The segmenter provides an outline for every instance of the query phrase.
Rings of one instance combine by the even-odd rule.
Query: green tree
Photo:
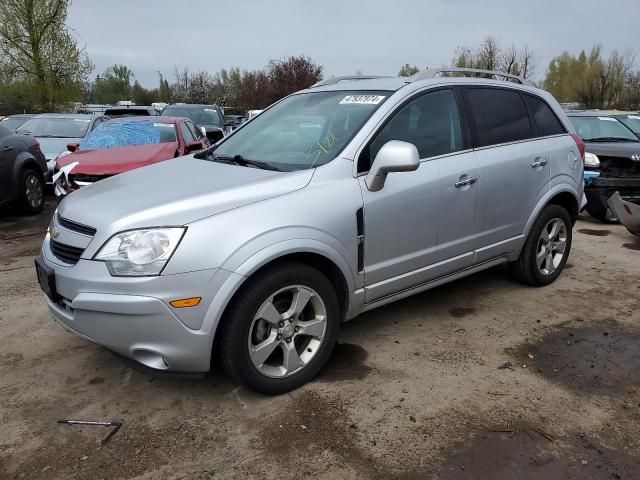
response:
[[[82,95],[83,83],[94,67],[82,47],[81,49],[65,24],[71,0],[1,0],[0,5],[0,50],[14,77],[24,84],[34,86],[30,93],[35,109],[53,109]]]
[[[127,66],[121,65],[112,65],[106,69],[102,75],[96,79],[95,86],[95,98],[98,103],[109,104],[114,104],[122,100],[131,100],[132,88],[131,82],[135,77],[133,73]]]
[[[401,67],[401,68],[398,74],[399,77],[410,77],[415,74],[419,72],[419,68],[416,66],[412,66],[408,63]]]
[[[133,85],[131,89],[131,97],[132,101],[138,105],[151,105],[151,103],[158,101],[159,97],[159,89],[146,89],[136,80]]]

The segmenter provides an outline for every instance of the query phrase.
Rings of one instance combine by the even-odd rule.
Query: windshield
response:
[[[3,119],[0,123],[3,126],[11,130],[15,130],[18,127],[26,122],[30,118],[22,117],[10,117]]]
[[[79,150],[99,149],[154,144],[176,141],[176,133],[174,124],[150,121],[112,121],[101,124],[86,137],[80,144]]]
[[[640,134],[640,114],[638,115],[627,115],[616,117],[619,120],[629,128],[634,131],[636,135]]]
[[[161,116],[184,117],[188,118],[199,125],[214,125],[220,127],[220,119],[217,110],[213,108],[209,108],[197,107],[193,108],[177,107],[173,107],[169,106],[164,109]]]
[[[601,117],[597,116],[575,116],[570,118],[571,121],[578,134],[585,141],[638,141],[638,138],[626,127],[620,122],[614,118],[605,116]]]
[[[222,143],[214,150],[217,157],[237,157],[262,162],[280,170],[298,170],[316,167],[328,163],[336,157],[383,102],[392,92],[331,91],[306,93],[290,96],[266,111],[257,116]]]
[[[18,133],[28,134],[37,137],[66,138],[80,138],[84,137],[88,129],[91,119],[89,118],[69,118],[47,117],[42,117],[29,120],[24,123],[17,129]]]

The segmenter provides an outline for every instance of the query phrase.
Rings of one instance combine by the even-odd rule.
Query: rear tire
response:
[[[225,312],[216,343],[225,370],[230,377],[248,388],[264,394],[281,394],[299,387],[313,379],[329,359],[336,341],[340,320],[340,310],[337,295],[332,285],[324,275],[308,265],[290,262],[269,267],[248,280],[235,297]]]
[[[22,210],[29,215],[34,215],[39,213],[43,210],[44,204],[44,181],[42,175],[30,168],[26,168],[21,174],[20,185],[20,205]]]
[[[564,268],[570,252],[572,239],[572,223],[570,215],[563,207],[556,205],[547,205],[541,212],[532,227],[518,259],[510,264],[511,272],[518,281],[533,286],[545,286],[556,280]]]

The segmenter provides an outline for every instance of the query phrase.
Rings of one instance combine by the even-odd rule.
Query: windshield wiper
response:
[[[634,143],[639,141],[637,140],[621,137],[598,137],[596,138],[584,139],[585,142],[634,142]]]
[[[236,155],[232,157],[228,156],[222,156],[216,157],[224,161],[229,161],[242,166],[253,166],[261,169],[275,171],[281,171],[280,169],[268,163],[254,160],[246,159],[241,155]]]
[[[277,171],[283,171],[269,163],[246,159],[240,155],[230,156],[219,156],[214,153],[214,148],[210,148],[194,154],[194,158],[200,159],[204,159],[216,162],[244,166],[250,166],[266,170]]]

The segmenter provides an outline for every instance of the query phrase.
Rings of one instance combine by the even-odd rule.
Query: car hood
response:
[[[40,148],[43,153],[48,161],[56,158],[59,154],[67,149],[67,144],[72,143],[79,143],[83,138],[59,138],[39,137],[35,137],[40,144]]]
[[[62,201],[58,208],[59,214],[67,219],[96,228],[99,232],[112,234],[125,229],[152,226],[184,225],[212,215],[301,189],[307,185],[313,175],[313,170],[304,170],[292,172],[279,172],[219,163],[194,158],[190,155],[155,164],[105,179],[73,192]]]
[[[166,143],[90,150],[78,150],[58,160],[55,166],[59,168],[74,162],[80,162],[70,173],[74,174],[97,175],[115,175],[161,161],[173,158],[178,147],[177,142],[164,142]]]
[[[640,155],[640,142],[609,142],[605,143],[595,142],[585,142],[587,152],[593,153],[599,156],[608,156],[632,159],[634,155]]]

